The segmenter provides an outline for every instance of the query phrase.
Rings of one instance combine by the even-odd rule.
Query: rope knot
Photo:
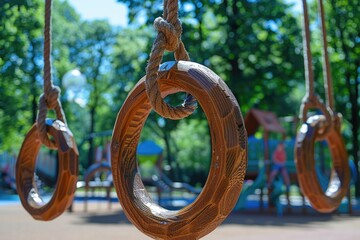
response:
[[[154,23],[154,27],[160,34],[160,32],[164,34],[165,38],[165,49],[168,51],[173,52],[177,50],[179,46],[180,41],[180,37],[182,33],[182,29],[180,20],[178,18],[174,26],[166,20],[161,17],[159,17],[155,19]]]
[[[154,22],[154,27],[158,32],[151,51],[150,56],[146,70],[146,91],[151,105],[155,111],[164,117],[172,119],[181,119],[188,116],[193,113],[196,108],[196,99],[188,94],[185,101],[182,106],[173,107],[166,103],[161,96],[160,89],[157,81],[159,76],[159,67],[162,61],[165,50],[170,52],[174,52],[174,56],[176,61],[184,60],[189,62],[190,58],[181,39],[182,29],[181,22],[178,17],[178,1],[164,0],[164,6],[163,17],[156,18]]]
[[[45,102],[48,109],[55,109],[59,104],[59,99],[61,91],[59,87],[57,86],[52,86],[48,92],[45,92],[44,96],[45,98]]]

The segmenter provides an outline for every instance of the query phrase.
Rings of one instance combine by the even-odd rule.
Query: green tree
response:
[[[39,95],[39,88],[41,80],[41,57],[42,51],[41,47],[42,39],[42,6],[41,1],[35,0],[30,1],[2,1],[0,4],[0,73],[1,77],[0,86],[0,150],[4,150],[14,148],[18,148],[25,133],[36,119],[37,111],[37,103]]]
[[[116,91],[114,101],[117,108],[120,107],[127,94],[133,87],[145,74],[145,70],[151,46],[149,43],[153,37],[153,33],[147,26],[142,28],[136,28],[122,29],[117,36],[116,42],[113,47],[112,55],[112,63],[114,83],[113,87]]]
[[[115,33],[110,25],[107,21],[100,20],[89,22],[83,22],[79,27],[83,33],[78,41],[82,44],[78,50],[77,57],[75,61],[77,65],[86,77],[90,88],[89,100],[87,106],[90,116],[90,123],[89,134],[102,130],[104,126],[96,126],[97,120],[99,116],[97,112],[100,106],[105,106],[109,104],[106,98],[107,96],[107,91],[112,87],[114,79],[111,78],[111,53],[113,45],[115,42]],[[90,150],[89,148],[88,164],[92,163],[93,157],[93,140],[91,137],[89,140]]]
[[[244,112],[255,105],[262,108],[277,112],[281,115],[288,114],[294,114],[298,110],[294,106],[299,105],[300,98],[299,94],[288,94],[296,92],[296,88],[303,79],[303,63],[301,51],[301,31],[296,19],[289,10],[290,6],[279,0],[264,1],[202,0],[196,1],[181,1],[180,10],[180,17],[183,22],[183,40],[188,49],[192,60],[203,64],[211,68],[224,79],[237,97]],[[118,0],[129,6],[129,20],[135,24],[139,15],[145,13],[147,24],[151,23],[155,18],[161,15],[162,7],[162,0],[137,1]]]
[[[359,106],[360,98],[359,94],[360,82],[360,27],[360,2],[357,0],[342,0],[338,1],[330,0],[327,6],[327,14],[328,12],[327,23],[329,34],[330,45],[332,48],[331,57],[335,92],[335,96],[338,104],[337,109],[341,109],[345,119],[348,119],[351,125],[351,138],[349,146],[351,154],[357,167],[359,173],[360,149],[359,142],[360,110]],[[358,178],[356,184],[356,196],[360,197],[360,178]]]
[[[94,158],[94,145],[97,144],[91,136],[92,133],[111,129],[114,122],[115,116],[109,118],[113,105],[114,86],[116,79],[114,79],[112,54],[117,32],[106,20],[83,21],[80,16],[67,1],[55,1],[53,11],[53,53],[54,77],[60,86],[62,86],[62,77],[67,71],[77,68],[87,77],[87,83],[79,93],[69,93],[79,95],[70,102],[68,102],[69,91],[63,88],[63,104],[68,120],[68,124],[73,131],[77,140],[80,145],[80,157],[82,164],[85,168],[91,164]]]
[[[276,112],[278,115],[293,114],[297,113],[297,108],[293,107],[297,105],[299,99],[293,99],[289,95],[303,78],[303,65],[301,52],[298,47],[301,46],[300,30],[294,17],[288,13],[288,6],[281,1],[276,0],[266,1],[233,1],[229,0],[215,6],[213,11],[217,13],[218,24],[222,30],[221,36],[219,39],[222,44],[213,45],[218,53],[224,52],[224,54],[213,54],[214,58],[210,60],[215,68],[222,62],[224,66],[224,77],[232,90],[237,97],[244,111],[254,106]]]
[[[297,114],[302,94],[298,88],[299,84],[303,85],[303,66],[301,32],[297,20],[291,13],[288,6],[282,1],[277,0],[265,1],[199,0],[197,1],[180,1],[180,18],[183,23],[183,41],[193,61],[200,63],[209,67],[224,79],[239,101],[243,113],[254,106],[276,112],[280,115]],[[162,14],[162,0],[135,1],[119,0],[127,5],[129,9],[129,19],[131,26],[139,27],[139,19],[145,19],[145,25],[150,26],[154,19]],[[184,156],[184,152],[177,151],[175,159],[182,161],[177,164],[195,169],[197,162],[192,156],[199,156],[199,154],[189,155],[188,160]],[[192,120],[184,120],[189,126],[185,127],[176,125],[167,129],[172,137],[179,127],[183,129],[191,129]],[[171,145],[173,149],[180,150],[186,140],[173,141]],[[198,117],[203,124],[204,116],[199,113]],[[167,54],[163,61],[172,58],[171,54]],[[198,134],[194,130],[191,134]],[[209,144],[203,141],[204,146]],[[165,141],[167,136],[163,135]]]

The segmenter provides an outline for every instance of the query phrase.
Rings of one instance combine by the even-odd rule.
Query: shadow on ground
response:
[[[83,221],[87,224],[130,224],[132,223],[128,220],[123,211],[113,211],[115,212],[99,213],[84,213],[81,217],[82,221]]]
[[[265,226],[293,226],[306,227],[311,225],[315,223],[319,223],[333,221],[340,221],[347,218],[354,218],[360,217],[360,212],[355,212],[351,215],[347,214],[339,214],[335,213],[331,214],[322,214],[312,211],[305,213],[298,212],[286,213],[282,216],[278,216],[274,213],[269,211],[259,212],[234,212],[229,215],[221,225],[237,224],[242,225]],[[81,217],[82,221],[86,224],[131,224],[125,215],[123,211],[118,210],[113,212],[99,213],[84,213]]]

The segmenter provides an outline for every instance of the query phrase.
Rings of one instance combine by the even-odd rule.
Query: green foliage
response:
[[[287,94],[296,91],[296,87],[304,80],[301,50],[301,32],[296,20],[289,10],[289,6],[282,1],[277,0],[265,1],[238,1],[226,0],[222,1],[206,0],[198,1],[181,1],[180,10],[180,15],[183,22],[183,40],[193,60],[206,65],[212,69],[225,80],[239,101],[244,113],[254,106],[264,109],[274,111],[280,115],[286,115],[295,114],[296,110],[293,105],[299,105],[301,98],[296,94]],[[133,1],[119,0],[129,6],[129,21],[136,24],[136,16],[143,15],[149,24],[157,17],[161,15],[162,7],[162,1],[158,0],[148,1]]]
[[[56,0],[53,5],[52,18],[52,40],[53,46],[52,53],[54,73],[54,77],[57,83],[61,86],[62,84],[61,79],[64,74],[68,71],[77,67],[76,63],[75,61],[79,35],[81,35],[82,31],[79,27],[81,22],[80,15],[71,7],[67,1],[60,1]]]
[[[360,27],[359,29],[360,21],[360,4],[359,0],[341,0],[339,1],[331,0],[327,8],[329,15],[327,19],[329,28],[329,35],[331,50],[333,72],[334,86],[336,94],[337,106],[344,116],[350,123],[351,127],[351,135],[348,140],[349,149],[355,164],[359,171],[360,165],[360,135],[359,129],[360,125],[360,97],[359,93],[360,87]],[[360,196],[360,178],[358,178],[356,184],[356,196]]]
[[[183,0],[180,5],[180,17],[183,23],[183,40],[192,60],[207,66],[224,79],[238,100],[244,114],[253,107],[275,112],[278,116],[297,115],[301,99],[305,92],[300,19],[292,13],[288,4],[282,0],[255,1],[239,0]],[[91,159],[95,145],[103,144],[101,139],[88,140],[89,134],[112,129],[116,116],[127,94],[144,74],[151,47],[156,34],[152,26],[154,19],[162,14],[162,0],[117,0],[129,6],[129,26],[123,29],[115,28],[104,20],[84,21],[67,1],[54,0],[53,13],[53,48],[52,53],[54,82],[62,88],[62,76],[71,69],[78,68],[87,78],[87,84],[76,95],[86,101],[69,101],[69,89],[62,89],[62,101],[68,122],[80,147],[82,164],[85,168]],[[38,98],[42,91],[42,56],[44,0],[26,0],[12,1],[4,0],[0,5],[0,151],[18,149],[26,132],[36,119]],[[359,116],[359,53],[359,4],[358,0],[328,0],[326,4],[330,52],[337,106],[347,119],[346,132],[349,139],[348,146],[353,148],[352,154],[357,151]],[[190,180],[203,184],[210,161],[210,139],[205,115],[199,110],[197,115],[181,121],[170,121],[151,113],[142,134],[142,139],[151,139],[162,145],[165,151],[164,163],[172,168],[170,173],[175,180]],[[313,30],[313,50],[317,88],[322,95],[320,37],[318,30]],[[184,95],[176,94],[166,99],[175,106],[182,101]],[[165,54],[164,61],[173,59],[172,54]],[[312,21],[317,22],[316,13],[311,11]]]
[[[24,134],[30,127],[34,120],[34,109],[33,104],[39,83],[39,74],[41,70],[38,63],[40,53],[39,49],[42,23],[40,18],[42,10],[41,4],[37,1],[2,1],[0,4],[0,130],[0,151],[19,148],[20,142]]]
[[[204,183],[208,172],[211,158],[211,145],[208,126],[206,121],[201,120],[197,119],[192,119],[186,122],[182,120],[176,129],[171,133],[171,137],[174,141],[176,145],[176,161],[177,165],[182,171],[182,180],[188,182],[192,182],[194,183],[199,182]]]
[[[297,20],[291,13],[288,6],[282,1],[277,0],[265,1],[237,1],[227,0],[221,1],[201,0],[199,1],[181,1],[180,10],[180,17],[183,23],[183,41],[193,61],[206,65],[224,79],[237,98],[244,114],[252,107],[273,111],[281,116],[286,115],[295,115],[304,93],[303,80],[304,82],[301,32]],[[173,167],[178,167],[187,172],[187,176],[192,176],[189,169],[197,169],[199,174],[206,169],[211,156],[204,157],[205,149],[209,150],[209,143],[205,141],[196,142],[198,138],[207,139],[208,135],[202,136],[202,126],[207,125],[204,116],[200,114],[194,120],[177,123],[166,121],[166,131],[170,131],[171,149],[166,149],[175,157],[168,163]],[[119,0],[129,6],[129,20],[132,25],[138,25],[138,15],[144,16],[148,27],[162,12],[162,1],[158,0],[146,1],[136,1]],[[165,61],[172,58],[171,54],[166,54]],[[166,143],[168,136],[161,134]],[[158,118],[151,114],[150,118]],[[195,127],[195,121],[199,127]],[[173,173],[175,179],[177,174]],[[191,139],[188,143],[187,139]]]
[[[150,43],[154,36],[153,31],[151,31],[146,27],[141,28],[129,29],[124,29],[119,32],[113,47],[112,67],[114,72],[113,78],[116,79],[116,95],[122,97],[115,99],[117,109],[121,106],[126,94],[131,90],[138,80],[145,75],[145,70],[151,46]]]

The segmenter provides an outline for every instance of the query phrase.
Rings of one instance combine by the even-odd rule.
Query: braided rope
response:
[[[331,78],[329,82],[329,75],[326,74],[328,69],[325,65],[324,72],[324,78],[326,78],[324,81],[324,86],[328,93],[327,98],[327,102],[325,105],[323,102],[318,96],[315,92],[314,85],[314,78],[312,58],[310,46],[311,46],[310,39],[311,38],[309,18],[307,3],[307,0],[302,0],[303,4],[303,22],[304,26],[303,33],[303,41],[304,49],[303,53],[304,57],[306,88],[306,94],[302,100],[302,103],[300,107],[300,117],[304,123],[307,121],[307,114],[309,110],[315,108],[321,111],[324,115],[326,119],[326,123],[325,130],[322,129],[320,134],[323,138],[327,135],[334,124],[334,119],[335,115],[331,106],[333,102],[331,98],[332,96],[331,92],[332,90]],[[320,14],[323,21],[323,12],[320,8]],[[328,88],[327,82],[331,83],[330,84],[330,88]],[[324,25],[322,25],[323,35],[324,33]],[[331,104],[329,107],[329,103]],[[326,58],[327,56],[323,57]],[[326,32],[325,35],[326,38]]]
[[[306,85],[306,91],[308,95],[309,98],[313,98],[315,94],[314,87],[314,75],[312,61],[312,57],[310,43],[310,37],[309,17],[307,4],[307,0],[303,0],[303,17],[304,25],[303,34],[304,62]]]
[[[321,22],[322,41],[323,53],[322,51],[323,59],[322,63],[323,69],[324,83],[324,87],[326,91],[326,102],[327,106],[333,110],[335,113],[334,106],[333,86],[332,81],[331,70],[328,53],[327,48],[327,37],[325,19],[325,15],[324,11],[323,0],[318,0],[319,9],[319,14],[321,19],[320,24]]]
[[[58,119],[66,124],[66,120],[64,112],[63,112],[60,100],[60,93],[61,91],[59,87],[53,85],[52,77],[51,64],[51,18],[52,0],[45,0],[45,16],[44,39],[44,93],[40,96],[39,105],[39,112],[37,118],[37,127],[39,136],[43,144],[52,149],[56,149],[55,143],[49,139],[46,128],[46,124],[45,121],[48,109],[52,109],[55,110],[57,118]]]
[[[181,39],[182,29],[181,22],[178,17],[178,0],[164,0],[164,5],[163,18],[161,17],[156,18],[154,22],[154,28],[159,32],[153,44],[148,65],[146,69],[146,90],[150,103],[155,111],[162,116],[172,119],[181,119],[188,116],[193,113],[197,106],[195,98],[188,93],[184,102],[181,106],[174,107],[167,104],[161,96],[158,84],[158,75],[159,67],[162,61],[165,50],[170,52],[174,52],[174,56],[177,61],[182,60],[189,61],[190,58]]]

